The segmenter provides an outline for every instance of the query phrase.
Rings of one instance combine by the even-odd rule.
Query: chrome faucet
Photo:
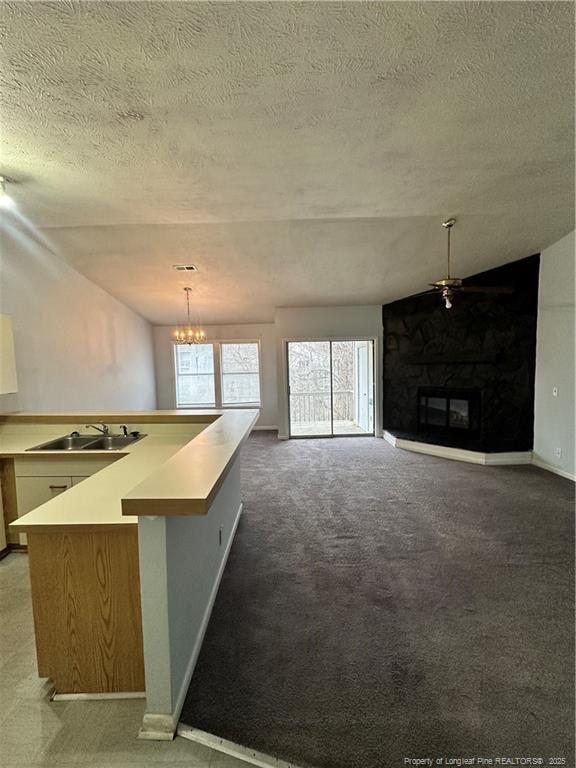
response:
[[[118,427],[122,430],[124,437],[128,437],[128,427],[125,425],[121,425]]]
[[[102,426],[98,426],[93,424],[86,425],[86,428],[93,428],[100,432],[104,435],[108,435],[109,433],[109,427],[105,423],[101,422],[98,423]]]

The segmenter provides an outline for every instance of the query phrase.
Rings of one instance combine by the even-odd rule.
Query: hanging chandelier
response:
[[[206,339],[206,332],[201,328],[192,324],[190,312],[190,294],[193,288],[189,287],[185,287],[184,290],[186,293],[187,315],[187,324],[176,329],[174,333],[174,344],[186,344],[188,345],[203,343]]]

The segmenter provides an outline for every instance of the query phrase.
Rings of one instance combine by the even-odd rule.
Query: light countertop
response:
[[[217,411],[158,411],[150,412],[20,413],[0,415],[0,459],[31,457],[76,459],[89,457],[117,459],[103,469],[15,521],[10,526],[20,531],[37,531],[57,527],[82,528],[86,526],[109,527],[135,525],[139,514],[196,515],[207,514],[213,498],[243,442],[250,432],[258,416],[258,411],[251,409]],[[149,424],[150,434],[122,451],[49,451],[28,451],[29,448],[67,433],[61,426],[73,424],[78,430],[81,425],[98,421],[109,423],[125,423],[144,432],[143,426]]]

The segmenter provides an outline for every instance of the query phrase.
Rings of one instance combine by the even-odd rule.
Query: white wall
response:
[[[240,491],[240,458],[236,457],[223,483],[219,489],[207,515],[140,517],[138,527],[147,710],[144,715],[141,736],[145,738],[165,738],[165,733],[173,736],[196,663],[241,512]],[[194,585],[194,589],[185,589],[182,585]]]
[[[381,305],[362,305],[356,306],[318,307],[304,308],[278,308],[275,314],[276,347],[278,374],[278,417],[279,437],[284,438],[288,437],[288,405],[287,384],[286,341],[291,340],[336,339],[342,340],[371,338],[376,339],[375,350],[376,361],[375,372],[375,431],[377,435],[381,433],[382,373],[382,352],[383,334]]]
[[[376,419],[376,434],[380,429],[382,364],[382,310],[380,305],[363,306],[318,307],[308,308],[280,308],[276,310],[274,323],[212,326],[205,326],[209,340],[261,340],[262,406],[257,427],[278,428],[280,438],[288,435],[288,410],[286,380],[286,367],[284,341],[288,339],[351,339],[371,338],[377,340],[376,349],[377,366],[375,371]],[[170,326],[159,326],[154,328],[154,338],[158,408],[175,409],[175,379],[172,337],[174,328]]]
[[[156,407],[152,332],[150,324],[61,260],[44,237],[13,215],[5,217],[0,226],[0,311],[11,316],[13,323],[19,394],[0,396],[0,410],[152,409]]]
[[[261,351],[261,394],[262,404],[257,427],[277,428],[277,400],[276,341],[274,324],[253,324],[205,326],[209,341],[259,340]],[[154,333],[155,360],[158,403],[159,408],[172,409],[176,407],[174,358],[172,337],[174,326],[158,326],[153,329]]]
[[[542,252],[540,266],[535,395],[534,462],[572,478],[576,475],[575,456],[575,386],[575,233],[573,232]],[[553,391],[556,386],[558,393],[555,397]],[[561,455],[557,456],[557,449],[561,450]]]

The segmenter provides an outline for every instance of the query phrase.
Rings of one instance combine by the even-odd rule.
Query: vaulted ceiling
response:
[[[444,217],[455,214],[455,271],[462,277],[536,252],[574,228],[574,5],[570,2],[75,2],[57,3],[17,2],[0,5],[0,149],[0,171],[20,182],[12,186],[20,213],[60,257],[155,323],[173,322],[182,310],[181,286],[190,282],[204,323],[271,321],[276,306],[382,303],[420,290],[444,272]],[[192,262],[199,272],[183,279],[170,265]]]

